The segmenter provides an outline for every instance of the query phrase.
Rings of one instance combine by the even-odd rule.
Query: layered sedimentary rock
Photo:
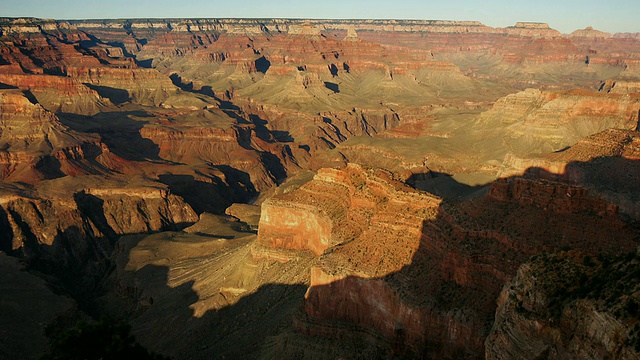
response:
[[[587,28],[565,36],[541,23],[521,23],[505,28],[492,28],[473,21],[184,19],[59,21],[31,19],[0,19],[0,151],[3,181],[0,185],[0,250],[25,259],[31,267],[54,274],[70,291],[82,286],[87,294],[110,265],[107,260],[118,236],[179,229],[199,219],[198,225],[176,232],[130,237],[116,244],[114,274],[104,283],[105,297],[99,311],[128,319],[137,337],[154,350],[174,357],[354,357],[358,356],[480,358],[494,319],[496,297],[526,259],[537,252],[577,247],[591,256],[625,253],[637,247],[638,230],[627,220],[638,219],[637,155],[639,40],[633,33],[612,35]],[[517,348],[508,336],[496,335],[496,347]],[[224,213],[244,219],[244,223],[205,212]],[[254,202],[262,205],[259,222],[256,207],[232,202]],[[410,188],[407,184],[437,192],[442,198]],[[176,345],[175,338],[187,333],[190,337]],[[610,342],[596,351],[611,351]],[[498,174],[506,179],[488,184]]]
[[[180,129],[164,126],[145,127],[140,130],[140,136],[144,139],[148,139],[158,146],[158,157],[171,161],[194,164],[204,162],[217,166],[231,166],[236,172],[248,175],[249,182],[255,191],[263,191],[283,180],[291,172],[295,172],[299,167],[291,150],[287,145],[277,144],[273,138],[267,132],[258,134],[254,125],[220,124],[219,120],[227,121],[231,120],[226,114],[204,111],[200,117],[200,123],[196,125],[186,126]],[[297,153],[300,157],[304,159],[304,153]]]
[[[281,32],[262,32],[248,37],[240,33],[222,31],[214,38],[194,29],[191,33],[170,32],[149,41],[138,55],[139,59],[153,58],[153,65],[174,79],[183,89],[213,96],[236,104],[246,113],[264,120],[268,129],[281,134],[277,139],[297,142],[309,147],[311,151],[331,149],[347,138],[357,136],[374,136],[401,124],[399,112],[405,113],[408,121],[423,109],[415,104],[440,100],[434,92],[453,92],[482,86],[467,77],[451,63],[434,60],[428,51],[405,49],[387,49],[371,42],[345,41],[333,37],[299,34],[294,36]],[[402,107],[386,104],[387,100],[392,103],[401,100]],[[190,43],[197,37],[201,37],[203,43]]]
[[[74,131],[63,125],[57,117],[38,104],[34,104],[21,92],[17,90],[0,90],[0,149],[0,177],[4,180],[31,182],[43,179],[60,177],[66,175],[99,174],[107,171],[107,164],[113,161],[118,161],[116,156],[112,155],[107,146],[100,141],[99,137],[92,134],[85,134]]]
[[[364,169],[353,164],[342,170],[321,170],[313,180],[294,191],[274,197],[263,203],[258,239],[260,246],[286,250],[306,250],[322,256],[320,263],[311,270],[311,284],[305,296],[305,316],[298,326],[305,334],[353,336],[353,331],[364,332],[386,344],[390,352],[407,356],[481,356],[484,339],[492,323],[495,299],[503,285],[528,256],[544,249],[549,250],[578,246],[589,252],[614,254],[634,248],[634,230],[625,227],[618,217],[617,207],[592,196],[585,189],[541,180],[515,179],[506,183],[496,183],[487,196],[470,202],[447,204],[429,194],[412,191],[395,182],[389,173]],[[603,243],[614,231],[617,245]],[[285,260],[292,255],[285,251],[278,259]]]
[[[110,102],[100,97],[98,93],[81,83],[79,80],[61,76],[34,74],[0,74],[0,81],[1,83],[27,91],[49,110],[55,112],[75,112],[83,114],[94,114]]]
[[[614,129],[609,129],[584,138],[579,141],[574,145],[562,151],[552,153],[542,157],[519,158],[512,155],[505,158],[504,169],[499,175],[508,176],[528,171],[537,175],[559,178],[574,182],[582,181],[584,174],[577,172],[569,166],[571,162],[587,162],[606,157],[621,157],[633,161],[639,157],[636,145],[638,141],[638,133],[634,131]]]
[[[107,258],[117,237],[124,234],[148,232],[175,228],[197,221],[197,216],[193,211],[182,199],[170,193],[162,184],[139,181],[137,186],[123,178],[108,181],[95,176],[74,182],[63,179],[44,181],[34,187],[4,184],[1,203],[3,236],[2,249],[7,252],[24,254],[28,258],[42,258],[58,264],[82,264],[91,259],[103,261]]]
[[[635,95],[606,95],[601,93],[575,90],[564,93],[550,92],[542,92],[536,89],[529,89],[522,92],[507,96],[497,101],[493,108],[479,116],[476,126],[478,130],[483,129],[499,128],[503,142],[510,152],[522,154],[539,153],[549,153],[574,144],[581,138],[612,128],[635,130],[640,102]]]
[[[383,337],[393,338],[398,326],[406,328],[406,346],[414,349],[425,341],[424,324],[420,309],[404,301],[384,280],[375,278],[397,271],[408,265],[420,246],[422,221],[433,217],[441,200],[436,197],[419,193],[394,181],[388,172],[370,170],[351,164],[342,170],[321,169],[313,180],[294,191],[276,196],[263,203],[257,242],[266,247],[299,250],[309,250],[318,255],[329,252],[322,265],[311,270],[311,285],[305,296],[306,315],[314,319],[301,325],[305,332],[315,335],[329,334],[331,325],[307,326],[317,321],[346,321],[364,329],[371,328],[381,332]],[[374,293],[378,294],[375,300],[370,295]]]
[[[421,215],[431,211],[439,205],[439,199],[427,196],[423,197],[409,190],[395,189],[399,184],[389,183],[392,179],[391,174],[384,172],[378,174],[351,163],[343,170],[321,169],[312,181],[293,192],[276,196],[263,203],[259,231],[259,242],[265,246],[278,247],[299,250],[310,250],[319,256],[330,248],[349,243],[361,237],[366,237],[369,230],[371,234],[388,233],[391,240],[398,231],[415,231],[420,224]],[[400,207],[408,205],[411,211],[406,211],[403,217],[407,223],[407,229],[403,229],[404,222],[397,219],[401,223],[395,225],[386,223],[393,220],[385,217],[387,213],[386,207]],[[410,249],[405,258],[409,260],[411,253]]]
[[[54,22],[51,24],[34,20],[28,25],[42,30],[37,32],[23,31],[9,27],[9,31],[3,32],[2,61],[0,68],[0,83],[31,91],[38,100],[51,111],[87,114],[95,114],[113,102],[117,103],[132,100],[142,103],[158,105],[176,92],[176,88],[171,81],[154,70],[138,68],[133,58],[126,57],[121,48],[114,48],[100,42],[72,26]]]
[[[638,168],[638,135],[636,131],[610,129],[583,139],[573,146],[563,151],[550,154],[543,157],[530,157],[526,158],[510,155],[506,157],[499,175],[506,176],[525,173],[531,176],[563,181],[589,188],[591,192],[600,196],[619,207],[621,212],[635,219],[639,218],[640,212],[636,203],[639,197],[637,189],[639,185],[637,179],[634,175]]]
[[[179,88],[237,104],[249,116],[259,116],[269,130],[278,133],[277,140],[295,141],[311,150],[311,155],[334,147],[346,139],[361,136],[375,136],[399,126],[406,126],[417,121],[422,129],[428,129],[428,122],[420,115],[426,102],[446,107],[485,107],[501,93],[482,82],[487,79],[501,82],[524,81],[532,85],[565,87],[570,80],[581,84],[619,75],[624,68],[630,66],[637,47],[620,37],[606,38],[591,36],[596,31],[589,29],[564,37],[544,24],[522,23],[503,29],[494,29],[476,22],[412,21],[241,20],[225,19],[175,20],[80,21],[57,26],[55,32],[50,22],[26,21],[32,27],[45,26],[44,35],[33,35],[31,41],[40,44],[45,37],[53,44],[47,46],[63,58],[56,61],[63,73],[94,90],[106,101],[121,103],[130,101],[173,108],[186,107],[193,109],[217,105],[213,98],[187,99],[168,83],[168,75]],[[529,148],[556,149],[559,138],[542,132],[555,131],[551,126],[538,128],[537,133],[548,137],[543,144],[536,140],[518,138],[529,144]],[[32,59],[43,59],[43,55],[25,56],[9,47],[10,63],[38,70]],[[606,124],[577,126],[579,131],[571,139],[601,130],[607,126],[622,126],[607,120]],[[461,101],[460,91],[470,91],[483,98],[477,102]],[[82,53],[74,53],[57,39],[79,42]],[[470,164],[434,165],[438,169],[466,169]],[[133,61],[132,54],[137,56],[136,63],[155,66],[163,75],[151,69],[139,69]],[[399,37],[407,37],[403,47],[387,45]],[[337,163],[333,161],[311,161],[315,168]],[[305,27],[319,29],[322,35],[300,32]],[[127,84],[134,77],[145,94]],[[357,36],[360,41],[342,41],[347,33]],[[531,123],[525,129],[512,129],[519,134],[530,134]],[[343,151],[350,161],[360,161],[357,156]],[[429,132],[451,138],[452,132]],[[382,118],[374,120],[366,114],[384,114]],[[560,107],[549,111],[567,112],[573,109]],[[93,32],[98,40],[87,41],[87,35]],[[420,161],[402,159],[412,167]],[[618,90],[622,92],[624,80],[618,79]],[[538,67],[537,63],[554,65]]]
[[[635,253],[612,260],[605,258],[594,258],[576,253],[567,252],[553,255],[541,254],[519,268],[517,275],[503,290],[499,298],[496,321],[486,342],[486,359],[578,358],[585,359],[597,359],[613,355],[618,358],[625,359],[637,358],[639,345],[637,320],[638,310],[638,261]]]
[[[583,212],[590,213],[605,218],[611,217],[614,218],[618,216],[618,206],[605,201],[589,194],[589,190],[580,186],[565,184],[543,180],[533,180],[521,178],[517,178],[514,180],[497,180],[491,187],[488,194],[496,199],[506,201],[515,201],[522,205],[530,205],[557,212],[576,213]]]

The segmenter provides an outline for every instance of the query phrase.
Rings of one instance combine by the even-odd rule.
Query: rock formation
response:
[[[368,170],[349,164],[344,170],[321,170],[313,180],[294,191],[273,197],[264,203],[257,240],[261,246],[289,250],[306,250],[322,256],[319,265],[311,269],[311,284],[305,296],[305,320],[300,325],[305,333],[326,336],[336,331],[340,333],[353,331],[339,324],[346,322],[363,331],[372,331],[398,353],[408,356],[480,356],[483,342],[492,321],[493,303],[504,281],[514,274],[518,264],[535,252],[577,246],[593,253],[618,253],[621,248],[634,249],[634,231],[624,227],[618,216],[616,207],[591,196],[580,188],[538,180],[514,179],[514,183],[496,183],[486,197],[468,203],[445,205],[438,198],[404,188],[392,179],[389,173]],[[609,239],[614,228],[616,232],[616,247],[603,246],[604,239]],[[589,239],[583,238],[585,220],[595,226],[586,231],[591,235]],[[526,213],[527,221],[513,221]],[[279,258],[284,260],[291,256],[285,251]],[[555,225],[558,221],[564,224],[561,228]]]
[[[563,151],[549,154],[544,157],[537,157],[523,158],[511,155],[506,157],[500,175],[505,176],[526,172],[531,175],[554,180],[558,179],[575,184],[579,184],[619,207],[620,212],[635,219],[639,218],[640,212],[636,204],[639,197],[637,190],[638,182],[634,174],[637,169],[638,149],[637,151],[638,135],[636,131],[628,131],[610,129],[583,139],[573,146]]]
[[[636,356],[636,320],[622,311],[636,307],[635,289],[628,287],[617,301],[611,297],[620,282],[602,278],[606,272],[623,278],[638,260],[615,258],[637,249],[640,194],[637,129],[640,111],[640,37],[636,34],[608,34],[589,28],[564,35],[542,23],[522,23],[495,29],[474,21],[243,19],[142,19],[62,21],[0,18],[0,251],[23,261],[24,266],[0,253],[8,273],[34,288],[36,298],[52,305],[30,317],[12,304],[11,346],[0,357],[38,356],[48,348],[38,322],[57,332],[87,313],[125,319],[142,345],[171,357],[331,358],[378,357],[471,358]],[[20,289],[10,293],[11,304],[30,294]],[[45,284],[70,297],[51,294]]]
[[[138,181],[131,179],[108,180],[96,176],[73,182],[63,179],[42,182],[35,187],[22,185],[4,186],[0,205],[3,233],[2,250],[10,254],[20,254],[28,260],[51,262],[58,269],[80,270],[85,266],[98,266],[95,270],[83,269],[98,274],[113,249],[113,244],[119,235],[180,228],[197,220],[196,214],[181,198],[169,193],[161,184]]]
[[[583,91],[572,91],[565,93],[544,92],[534,89],[529,89],[498,100],[492,109],[482,114],[478,120],[478,128],[488,129],[494,127],[501,127],[503,141],[512,153],[529,154],[536,152],[541,153],[549,153],[575,144],[578,140],[609,128],[633,129],[636,123],[637,110],[640,106],[639,99],[628,95],[608,97],[600,93]]]
[[[354,164],[349,164],[344,170],[321,169],[311,182],[290,193],[274,196],[263,203],[258,235],[258,242],[265,246],[298,250],[309,250],[318,255],[338,246],[345,245],[359,238],[371,236],[366,231],[379,237],[388,232],[389,242],[398,237],[404,231],[416,233],[425,214],[438,207],[439,199],[426,196],[422,197],[408,189],[396,191],[392,186],[401,186],[396,183],[387,183],[392,180],[391,174],[384,172],[376,173]],[[399,219],[388,219],[386,214],[394,212],[390,209],[398,209],[403,206],[407,206],[402,216],[407,218],[395,225]],[[398,264],[376,270],[383,273],[390,271]],[[412,254],[411,246],[406,245],[409,251],[404,257],[407,262]],[[392,251],[393,245],[389,244],[389,250],[379,250],[385,253]],[[371,257],[372,267],[376,260]],[[403,229],[401,225],[406,225],[408,229]],[[384,242],[380,238],[380,246]],[[391,224],[384,223],[393,220]]]
[[[107,147],[102,143],[98,137],[74,131],[63,125],[54,114],[46,110],[40,104],[34,104],[21,92],[17,90],[0,90],[0,149],[0,176],[3,180],[31,182],[38,179],[56,178],[66,175],[93,174],[104,173],[106,169],[105,163],[114,160]]]
[[[595,258],[577,253],[565,252],[556,255],[541,254],[520,267],[516,276],[503,290],[499,298],[495,324],[486,342],[486,359],[578,358],[587,359],[598,359],[613,354],[620,358],[638,358],[638,301],[637,294],[638,280],[637,276],[638,260],[634,253],[613,260],[606,258]]]

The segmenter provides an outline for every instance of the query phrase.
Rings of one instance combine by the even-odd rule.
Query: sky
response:
[[[32,17],[60,19],[173,18],[304,18],[327,19],[406,19],[441,20],[476,20],[493,27],[511,26],[520,21],[546,22],[553,28],[565,33],[591,26],[599,30],[610,32],[640,32],[640,0],[490,0],[479,1],[463,0],[325,0],[306,1],[300,0],[104,0],[0,0],[0,17]]]

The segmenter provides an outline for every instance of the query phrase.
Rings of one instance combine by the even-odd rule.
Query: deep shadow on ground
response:
[[[389,285],[407,304],[436,318],[449,319],[473,330],[462,343],[453,343],[447,336],[447,328],[424,329],[429,341],[422,344],[406,344],[406,348],[397,350],[398,340],[389,338],[362,319],[360,327],[350,319],[318,319],[306,317],[303,310],[309,268],[318,260],[308,254],[299,254],[286,263],[255,256],[255,244],[251,236],[231,239],[173,233],[148,244],[150,237],[119,241],[119,252],[114,256],[116,269],[107,283],[109,294],[99,300],[102,313],[125,319],[131,324],[137,340],[150,350],[177,358],[303,358],[368,357],[372,358],[415,357],[438,358],[482,358],[482,343],[492,324],[496,298],[506,279],[514,275],[519,265],[535,253],[575,249],[587,254],[613,256],[635,249],[640,238],[640,230],[634,221],[607,217],[588,211],[562,211],[484,196],[470,201],[446,200],[441,204],[437,219],[423,223],[421,243],[411,262],[399,271],[379,278]],[[640,190],[639,179],[623,174],[640,172],[639,162],[617,157],[606,157],[583,163],[571,163],[568,168],[580,171],[582,180],[592,188],[619,183],[625,192],[621,196],[637,200]],[[348,294],[334,293],[339,284],[330,284],[312,288],[312,292],[349,301]],[[339,339],[308,335],[314,327],[341,329]],[[524,174],[527,178],[554,177],[554,181],[568,182],[561,174],[553,176],[533,167]],[[623,169],[622,179],[603,179],[603,168]],[[170,256],[160,254],[166,244],[176,246]],[[450,316],[461,311],[466,314],[464,320]],[[140,256],[154,249],[158,252],[146,258]],[[467,280],[461,281],[457,273],[466,274]],[[440,250],[434,252],[434,243],[440,244]]]

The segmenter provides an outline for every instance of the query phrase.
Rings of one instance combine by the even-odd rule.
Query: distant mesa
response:
[[[300,25],[293,25],[289,26],[289,30],[288,33],[294,35],[319,36],[320,36],[321,32],[320,28],[316,25],[308,21]]]
[[[359,38],[354,26],[350,26],[347,30],[347,34],[343,40],[346,41],[350,41],[354,42],[356,41],[360,41],[360,38]]]
[[[516,28],[533,29],[550,29],[550,27],[547,23],[533,22],[517,22],[514,27]]]
[[[605,32],[597,30],[596,30],[592,27],[590,26],[583,29],[577,30],[568,35],[569,37],[576,38],[610,38],[614,36],[610,33]]]

